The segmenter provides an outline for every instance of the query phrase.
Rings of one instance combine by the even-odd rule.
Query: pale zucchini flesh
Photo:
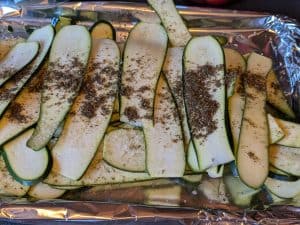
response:
[[[217,41],[212,36],[194,37],[188,44],[185,49],[183,62],[185,71],[184,80],[184,85],[185,103],[187,111],[189,126],[191,131],[192,139],[198,159],[200,171],[203,171],[211,167],[227,163],[234,160],[234,159],[228,139],[225,123],[225,99],[224,68],[224,58],[222,49]],[[208,96],[206,99],[201,96]],[[210,118],[206,118],[209,114]]]
[[[28,191],[30,187],[28,186],[23,185],[15,180],[10,174],[6,166],[4,159],[0,155],[0,181],[1,179],[0,186],[0,195],[3,196],[14,196],[21,197],[25,195]]]
[[[285,146],[275,145],[270,145],[269,150],[269,156],[270,164],[276,168],[277,168],[291,175],[298,176],[300,176],[300,148],[294,148]]]
[[[173,186],[159,187],[154,187],[146,188],[144,191],[145,198],[145,202],[144,203],[148,205],[154,205],[173,206],[180,206],[182,186],[178,185],[171,185]]]
[[[281,198],[293,198],[297,196],[300,192],[300,179],[299,179],[296,181],[287,181],[279,180],[272,178],[268,177],[266,181],[265,180],[265,185],[270,192]]]
[[[188,125],[187,118],[186,109],[184,103],[183,88],[182,81],[183,71],[182,60],[184,48],[180,47],[175,47],[171,48],[168,48],[168,49],[163,67],[163,72],[166,77],[172,93],[174,97],[175,102],[179,111],[181,122],[184,138],[185,148],[187,151],[190,140],[190,133]]]
[[[111,39],[115,40],[116,35],[113,27],[109,22],[105,21],[98,21],[92,26],[90,30],[91,30],[91,35],[92,39],[101,38],[107,39]]]
[[[1,48],[0,57],[0,61],[16,44],[26,41],[24,38],[18,37],[19,38],[14,38],[4,39],[0,40],[0,50]]]
[[[37,182],[44,176],[47,171],[49,162],[49,156],[48,151],[45,147],[39,151],[35,151],[27,147],[26,144],[27,141],[32,134],[34,130],[33,129],[29,129],[17,137],[7,143],[3,147],[3,151],[2,153],[8,169],[11,174],[16,180],[25,185],[30,185]]]
[[[162,23],[164,26],[168,34],[169,39],[173,47],[184,47],[192,37],[187,28],[183,20],[179,14],[177,10],[173,1],[174,0],[148,0],[148,4],[154,9],[160,18]]]
[[[42,82],[44,74],[47,68],[47,64],[45,62],[36,75],[29,81],[7,109],[0,120],[0,145],[2,145],[6,142],[20,133],[33,125],[38,121],[40,109],[41,99],[41,94]]]
[[[146,169],[146,159],[145,148],[144,135],[142,131],[137,129],[116,129],[106,134],[104,138],[103,147],[103,156],[104,160],[113,166],[120,169],[128,171],[139,172],[144,172]]]
[[[157,85],[154,107],[154,122],[150,121],[144,122],[144,131],[146,146],[146,162],[147,170],[152,177],[182,177],[185,170],[185,157],[184,146],[181,127],[179,116],[175,103],[165,78],[161,75]]]
[[[285,136],[284,132],[276,121],[274,117],[270,114],[267,115],[268,120],[269,130],[270,133],[269,138],[271,140],[269,140],[271,144],[277,143],[279,141]]]
[[[280,140],[277,143],[277,144],[291,147],[300,147],[300,124],[294,123],[295,122],[286,121],[278,118],[274,118],[276,122],[283,131],[284,133],[284,137]]]
[[[265,109],[266,97],[266,90],[265,88],[266,76],[272,67],[272,62],[270,59],[252,52],[249,57],[247,63],[247,76],[245,84],[246,102],[243,116],[236,161],[239,175],[242,181],[250,187],[255,188],[259,188],[264,182],[267,177],[269,169],[268,149],[269,141],[268,121]]]
[[[223,177],[224,167],[224,165],[222,165],[218,166],[212,167],[206,170],[206,173],[207,171],[209,177],[214,178],[216,178]]]
[[[36,199],[44,199],[42,200],[49,199],[55,199],[61,197],[66,191],[51,187],[50,185],[41,182],[37,184],[29,188],[31,189],[28,191],[28,195]]]
[[[273,166],[272,165],[271,163],[269,166],[269,171],[277,175],[289,176],[289,174]]]
[[[39,43],[39,50],[36,56],[33,61],[22,70],[17,73],[0,88],[0,116],[2,114],[12,100],[16,97],[17,93],[21,90],[24,85],[40,66],[46,55],[51,45],[54,35],[54,31],[51,25],[48,25],[41,28],[34,30],[27,40],[27,42],[35,42]]]
[[[199,167],[197,155],[193,144],[191,140],[188,147],[187,160],[187,162],[192,171],[197,172],[201,172]]]
[[[144,120],[153,120],[153,109],[155,90],[156,86],[164,60],[167,47],[167,35],[162,25],[140,22],[132,29],[127,40],[123,56],[123,64],[121,80],[120,107],[120,121],[141,127]]]
[[[40,115],[35,131],[27,143],[29,147],[35,150],[38,150],[46,146],[60,122],[62,121],[69,110],[76,96],[82,82],[84,70],[86,66],[90,52],[91,42],[90,34],[85,27],[77,25],[70,25],[62,28],[55,37],[50,52],[48,69],[44,79],[42,95],[42,101]]]
[[[39,49],[39,43],[35,41],[32,41],[28,42],[22,42],[15,45],[0,61],[0,86],[2,86],[5,82],[6,81],[13,76],[31,62],[38,53]]]
[[[118,86],[118,73],[120,57],[119,49],[113,40],[105,39],[93,40],[93,48],[88,66],[88,70],[80,92],[75,101],[66,119],[63,130],[56,144],[52,150],[53,164],[52,170],[64,176],[77,180],[82,176],[90,163],[104,135],[112,114],[114,102]]]

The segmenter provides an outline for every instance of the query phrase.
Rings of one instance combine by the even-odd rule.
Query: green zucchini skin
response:
[[[90,27],[89,31],[92,33],[94,29],[95,28],[100,24],[105,24],[109,26],[111,28],[112,36],[109,37],[109,39],[116,40],[116,31],[111,23],[105,20],[99,20]],[[101,38],[103,37],[98,37]]]

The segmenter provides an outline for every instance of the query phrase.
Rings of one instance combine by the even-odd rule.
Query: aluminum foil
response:
[[[122,224],[141,220],[154,222],[174,220],[182,224],[300,224],[300,210],[295,202],[285,201],[278,204],[270,204],[269,196],[263,191],[255,197],[253,205],[247,208],[241,208],[232,204],[225,188],[215,199],[208,199],[198,185],[193,185],[178,179],[171,179],[168,185],[172,187],[179,186],[181,190],[180,198],[175,201],[165,197],[154,203],[147,202],[144,193],[146,187],[117,188],[104,190],[98,187],[86,188],[70,191],[59,200],[45,201],[34,201],[27,199],[2,198],[0,206],[0,219],[39,224],[48,224],[49,220],[59,222],[67,221],[70,225],[77,222],[84,223],[94,223],[105,220],[117,220]],[[226,36],[228,40],[227,46],[238,49],[243,54],[254,51],[261,53],[272,58],[277,76],[289,102],[299,117],[300,112],[300,27],[297,22],[286,17],[260,13],[222,10],[192,7],[177,6],[186,21],[192,35],[214,34]],[[0,1],[0,39],[6,39],[22,37],[26,38],[32,29],[51,23],[55,17],[62,16],[74,18],[77,23],[89,27],[96,21],[101,19],[110,21],[117,31],[117,41],[121,49],[129,31],[137,21],[155,21],[159,23],[159,19],[149,7],[143,4],[123,2],[75,2],[71,3],[42,1],[17,1],[19,4],[14,4],[10,1]],[[212,180],[204,176],[203,180]]]

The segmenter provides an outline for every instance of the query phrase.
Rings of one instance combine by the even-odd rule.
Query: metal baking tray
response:
[[[79,190],[71,191],[58,200],[46,201],[33,201],[29,199],[1,198],[0,210],[0,219],[21,222],[25,221],[36,224],[46,224],[50,221],[87,222],[94,222],[106,220],[127,220],[132,221],[143,220],[155,222],[167,219],[175,220],[183,224],[294,224],[298,224],[300,220],[300,208],[288,201],[272,206],[265,191],[256,196],[253,205],[248,208],[241,208],[230,203],[230,196],[226,193],[220,193],[220,198],[213,201],[206,198],[197,187],[179,179],[171,179],[171,186],[179,185],[182,189],[180,200],[176,206],[169,206],[168,199],[161,199],[157,205],[147,205],[143,193],[144,187],[109,190],[84,188]],[[243,54],[254,51],[273,58],[274,68],[286,96],[299,118],[300,112],[300,27],[295,20],[282,16],[262,13],[181,6],[177,6],[193,36],[208,34],[222,35],[228,38],[227,46],[237,49]],[[145,4],[125,2],[56,2],[40,1],[33,3],[29,1],[25,1],[18,5],[0,3],[0,38],[5,39],[22,37],[26,38],[30,30],[49,23],[59,16],[72,17],[80,24],[90,27],[96,20],[107,20],[111,22],[117,31],[117,43],[122,47],[130,29],[139,21],[160,21],[155,13]],[[210,180],[206,176],[204,180]]]

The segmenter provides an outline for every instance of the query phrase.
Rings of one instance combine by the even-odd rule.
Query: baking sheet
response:
[[[160,199],[159,206],[145,206],[146,202],[143,187],[108,190],[85,188],[68,192],[61,200],[32,202],[27,199],[2,198],[0,208],[0,218],[31,222],[38,224],[47,224],[47,220],[93,222],[101,220],[143,220],[160,221],[166,219],[173,219],[184,224],[283,224],[299,224],[300,218],[300,209],[287,200],[279,205],[271,205],[265,190],[255,197],[256,199],[250,208],[242,209],[230,203],[230,197],[226,191],[220,194],[219,198],[214,200],[207,199],[197,185],[192,185],[179,179],[172,179],[171,186],[179,185],[182,191],[179,201],[172,208],[168,199]],[[261,53],[272,58],[275,70],[281,85],[289,102],[299,117],[300,111],[300,27],[296,22],[286,17],[260,13],[222,10],[192,7],[177,6],[186,21],[192,35],[214,34],[226,36],[228,40],[227,46],[238,49],[242,54],[254,51]],[[160,22],[158,18],[149,7],[143,4],[123,2],[77,2],[67,3],[63,2],[53,3],[46,1],[25,1],[18,5],[0,3],[0,38],[5,39],[21,37],[26,38],[32,29],[53,22],[53,18],[60,16],[72,17],[80,24],[90,27],[96,21],[102,19],[110,21],[117,31],[117,41],[121,49],[129,31],[137,21],[152,21]],[[207,176],[203,180],[211,180]]]

